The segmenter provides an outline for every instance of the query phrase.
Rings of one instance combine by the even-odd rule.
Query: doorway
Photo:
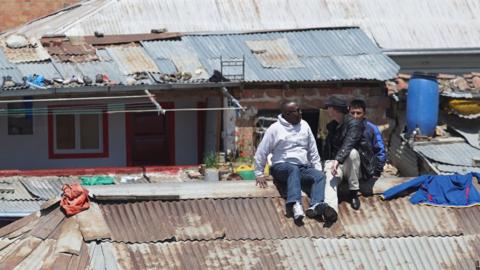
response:
[[[126,113],[126,130],[127,166],[157,166],[174,165],[175,161],[175,157],[174,153],[175,149],[174,127],[174,112],[168,112],[164,115],[153,112],[140,112],[136,113]],[[166,109],[174,107],[173,103],[161,103],[161,106]]]

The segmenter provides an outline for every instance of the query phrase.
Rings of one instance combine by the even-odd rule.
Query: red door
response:
[[[127,141],[127,160],[129,166],[143,166],[170,165],[174,165],[174,135],[173,112],[168,112],[164,115],[153,112],[143,112],[139,113],[129,113],[126,115]],[[162,104],[162,107],[167,108],[166,104]],[[170,103],[168,107],[174,107]]]

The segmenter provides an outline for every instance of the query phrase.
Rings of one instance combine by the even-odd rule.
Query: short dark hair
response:
[[[283,101],[281,104],[281,109],[282,113],[286,111],[288,106],[292,104],[294,104],[298,106],[298,103],[294,101],[289,100],[291,101],[286,100],[288,101]]]
[[[350,108],[362,108],[365,112],[366,110],[366,102],[364,100],[360,99],[355,99],[350,102]]]

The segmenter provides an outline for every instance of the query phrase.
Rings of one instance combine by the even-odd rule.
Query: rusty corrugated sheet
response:
[[[199,200],[201,203],[195,200],[190,201],[172,202],[161,202],[157,201],[114,204],[102,204],[101,207],[112,234],[112,240],[116,241],[133,242],[142,242],[161,241],[169,239],[184,240],[192,240],[213,239],[221,237],[224,235],[223,227],[220,222],[221,218],[216,213],[216,208],[213,200]]]
[[[107,47],[106,50],[117,64],[124,75],[129,75],[137,73],[149,72],[158,73],[160,72],[157,67],[153,60],[149,57],[142,47],[130,45],[125,46],[121,46]]]
[[[387,269],[474,269],[480,247],[478,235],[466,237],[423,237],[389,238],[333,239],[310,239],[306,238],[275,240],[247,241],[227,241],[223,240],[146,244],[102,243],[94,248],[105,250],[113,249],[116,261],[120,269],[261,269]]]
[[[9,48],[5,43],[5,39],[0,39],[0,49],[4,51],[5,55],[11,63],[20,63],[35,62],[44,61],[50,59],[50,55],[48,53],[38,40],[31,39],[29,46],[21,48]]]
[[[377,197],[362,198],[362,208],[359,212],[354,210],[346,203],[341,203],[339,221],[330,228],[324,228],[322,223],[315,220],[305,219],[305,225],[300,227],[295,225],[292,220],[284,216],[284,201],[280,198],[221,199],[217,200],[210,199],[166,202],[158,201],[127,203],[100,204],[103,211],[114,241],[129,242],[141,242],[160,241],[169,239],[184,240],[209,240],[223,237],[230,240],[251,239],[278,239],[300,237],[329,238],[344,237],[356,238],[369,237],[432,236],[442,236],[459,235],[466,231],[480,230],[480,223],[462,217],[476,214],[480,214],[480,209],[476,208],[466,209],[457,209],[412,205],[407,198],[398,199],[390,201],[384,201]],[[150,224],[157,224],[154,228]]]
[[[96,54],[96,49],[90,44],[85,41],[83,37],[75,37],[67,38],[61,37],[63,38],[43,38],[41,42],[53,59],[60,62],[81,62],[94,61],[98,60],[98,56]]]

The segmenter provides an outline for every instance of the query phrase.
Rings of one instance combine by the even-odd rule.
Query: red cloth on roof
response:
[[[60,205],[65,212],[67,216],[71,216],[89,208],[90,206],[90,202],[88,196],[88,190],[84,189],[80,184],[76,183],[72,184],[66,184],[62,187],[63,195],[61,200]]]

